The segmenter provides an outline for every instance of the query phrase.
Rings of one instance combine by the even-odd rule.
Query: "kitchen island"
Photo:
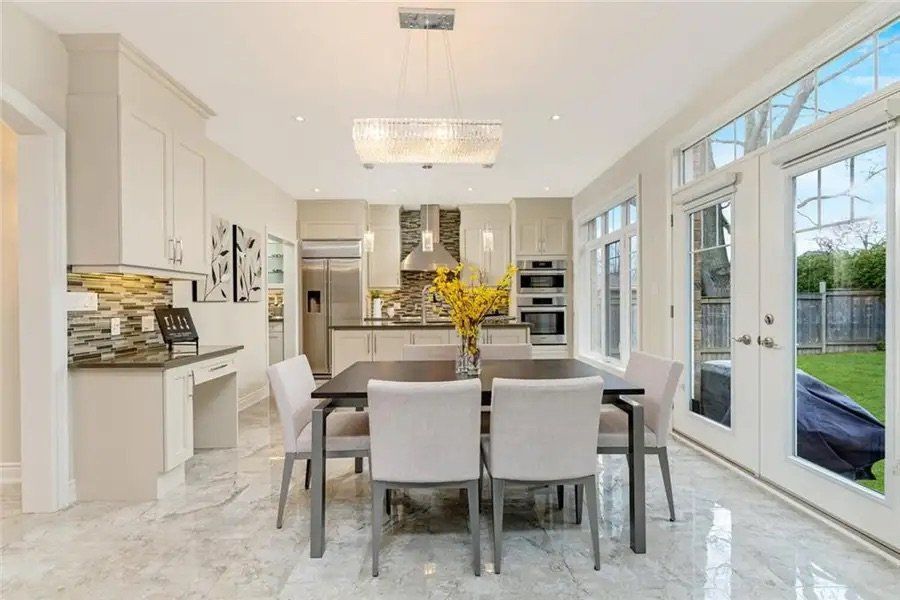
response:
[[[186,461],[194,454],[195,448],[226,448],[238,446],[237,375],[234,356],[244,346],[201,346],[197,349],[170,352],[165,346],[103,359],[88,359],[70,363],[69,374],[72,392],[76,484],[78,500],[124,500],[139,501],[155,499],[184,482]]]
[[[376,320],[363,319],[333,323],[330,327],[332,377],[358,361],[394,361],[402,359],[403,346],[410,344],[460,344],[460,339],[449,320],[422,321],[418,319]],[[530,324],[503,319],[486,321],[482,327],[480,344],[521,344],[530,342]]]

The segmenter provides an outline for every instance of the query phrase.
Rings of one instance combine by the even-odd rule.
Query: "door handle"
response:
[[[749,334],[744,334],[740,336],[731,338],[735,341],[741,343],[745,345],[751,345],[752,339]]]
[[[761,346],[772,349],[775,348],[781,347],[777,345],[772,337],[765,337],[763,338],[759,336],[757,338],[757,343]]]

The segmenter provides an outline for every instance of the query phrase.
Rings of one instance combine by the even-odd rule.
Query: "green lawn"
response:
[[[874,351],[805,355],[797,355],[797,367],[844,393],[870,412],[881,422],[885,423],[885,351]],[[872,469],[877,479],[870,481],[861,481],[858,483],[884,494],[884,459],[875,464]]]

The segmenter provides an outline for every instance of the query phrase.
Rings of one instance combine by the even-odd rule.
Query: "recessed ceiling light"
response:
[[[312,190],[316,193],[320,192],[320,188],[317,187]]]
[[[301,116],[303,115],[298,115],[293,118],[296,120],[296,121],[301,123],[305,121],[305,117]]]
[[[557,121],[561,119],[561,116],[558,114],[554,114],[549,118],[553,121]]]
[[[470,193],[471,191],[472,193],[473,189],[472,187],[468,187],[467,189]]]
[[[545,186],[544,189],[544,191],[550,191],[550,187],[549,186]]]

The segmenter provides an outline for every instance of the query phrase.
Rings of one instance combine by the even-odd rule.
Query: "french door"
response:
[[[685,364],[685,375],[673,415],[675,429],[768,481],[890,547],[900,550],[900,462],[898,458],[900,410],[900,204],[897,200],[898,132],[885,124],[883,103],[785,143],[763,154],[740,161],[673,195],[674,355]]]
[[[900,508],[897,465],[898,379],[900,368],[897,351],[898,271],[897,132],[887,131],[810,153],[783,166],[771,163],[763,167],[761,185],[772,192],[760,209],[760,275],[767,293],[761,305],[760,356],[761,433],[768,442],[761,446],[761,468],[763,477],[880,541],[900,549]]]
[[[758,310],[758,173],[756,161],[747,161],[725,170],[702,189],[696,185],[674,197],[673,235],[674,309],[677,325],[674,334],[674,354],[685,366],[681,397],[676,403],[673,414],[674,428],[754,473],[759,471],[758,355],[755,339]]]

